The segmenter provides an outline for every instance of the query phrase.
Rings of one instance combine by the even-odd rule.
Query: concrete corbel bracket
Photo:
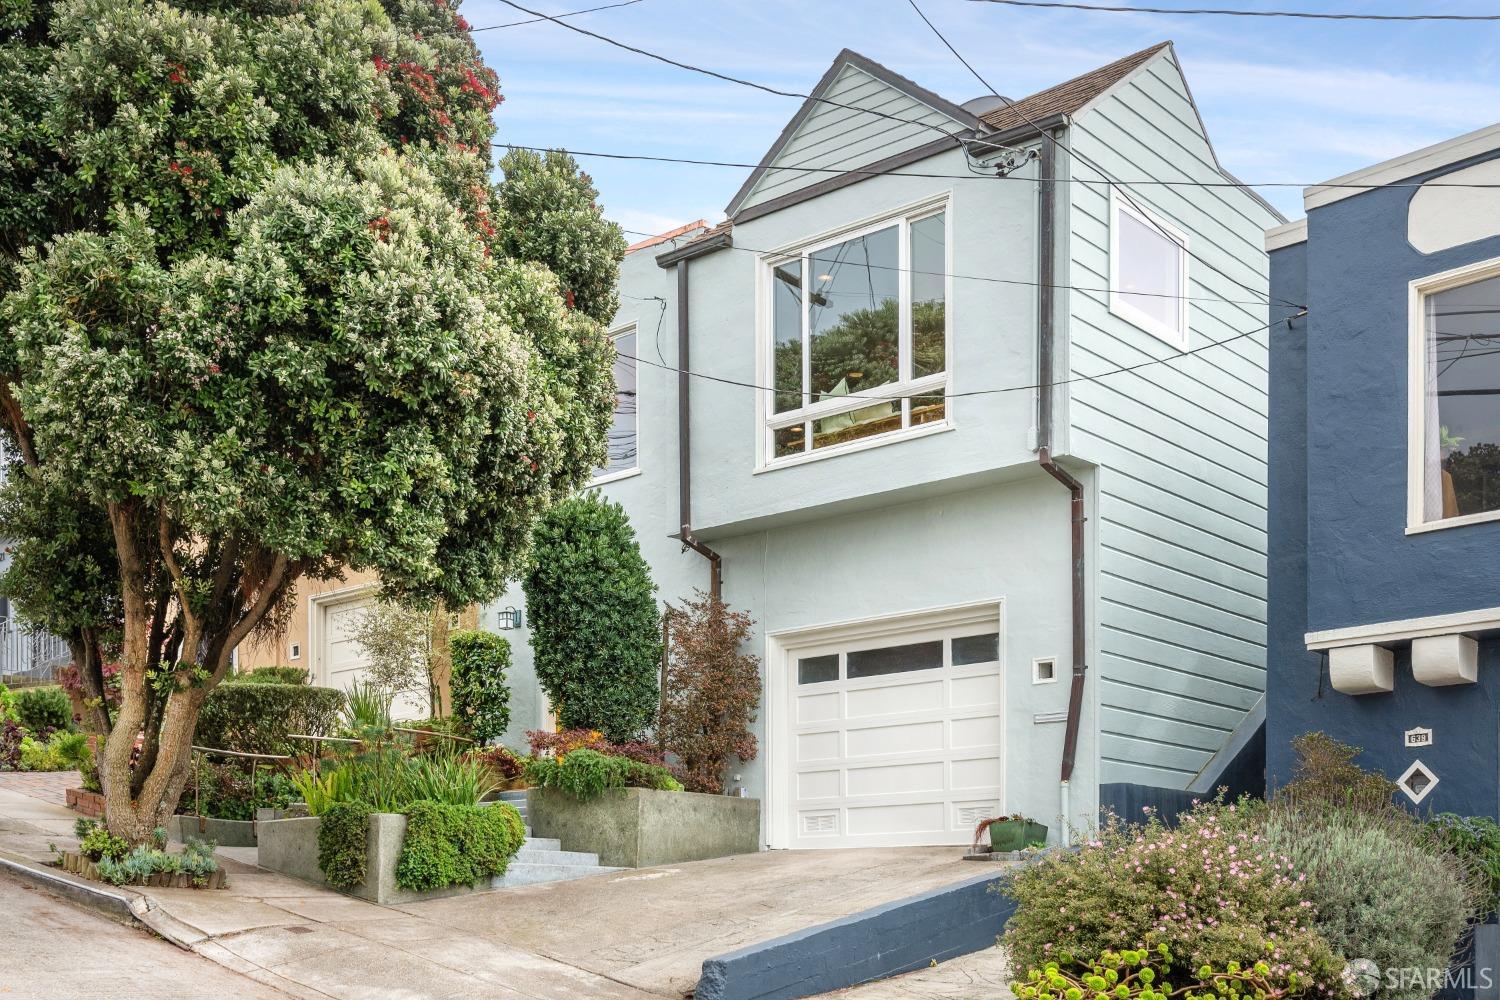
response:
[[[1394,654],[1390,649],[1374,644],[1363,644],[1329,648],[1329,669],[1332,686],[1343,694],[1357,695],[1391,692],[1394,686]]]
[[[1418,682],[1431,686],[1444,686],[1476,683],[1478,671],[1478,642],[1473,638],[1461,633],[1415,638],[1411,645],[1412,674]]]

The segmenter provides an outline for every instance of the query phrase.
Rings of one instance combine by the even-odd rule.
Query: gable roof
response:
[[[643,249],[649,248],[670,241],[698,230],[710,228],[706,219],[700,219],[672,229],[666,232],[645,238],[628,246],[626,250],[627,255]]]
[[[974,132],[982,132],[986,130],[981,120],[970,112],[861,54],[845,48],[835,58],[833,62],[786,125],[726,207],[726,215],[733,216],[813,111],[823,102],[821,95],[831,87],[845,68],[853,67],[945,115],[961,126]]]
[[[1162,51],[1171,48],[1172,42],[1165,41],[1104,66],[981,115],[982,122],[992,130],[1005,131],[1045,118],[1073,114],[1101,96],[1117,83]]]

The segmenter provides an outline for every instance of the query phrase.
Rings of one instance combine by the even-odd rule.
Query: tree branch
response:
[[[162,556],[172,578],[174,587],[188,631],[193,631],[198,624],[189,602],[184,575],[176,558],[165,502],[160,502],[158,506],[158,541]]]
[[[0,378],[0,407],[4,412],[19,446],[23,460],[29,467],[38,468],[39,463],[31,437],[31,429],[11,391],[12,381],[7,378]]]

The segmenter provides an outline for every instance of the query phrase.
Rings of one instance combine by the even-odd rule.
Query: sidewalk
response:
[[[409,1000],[481,995],[502,998],[599,998],[610,1000],[683,997],[696,985],[704,959],[973,876],[975,869],[947,847],[770,852],[394,906],[380,906],[257,868],[254,848],[221,848],[218,854],[230,880],[227,890],[119,889],[76,879],[50,867],[49,841],[72,847],[74,815],[64,807],[0,783],[0,863],[22,861],[49,878],[83,886],[168,939],[245,976],[296,997]],[[1002,953],[990,948],[983,953],[846,993],[853,1000],[906,996],[956,998],[1004,995]]]

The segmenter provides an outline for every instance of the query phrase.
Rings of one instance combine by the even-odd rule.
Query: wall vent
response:
[[[994,817],[998,814],[998,805],[991,803],[975,805],[961,805],[956,808],[956,822],[958,829],[972,833],[979,823]]]
[[[801,813],[802,834],[807,835],[831,835],[837,833],[837,814],[832,812],[824,813]]]

